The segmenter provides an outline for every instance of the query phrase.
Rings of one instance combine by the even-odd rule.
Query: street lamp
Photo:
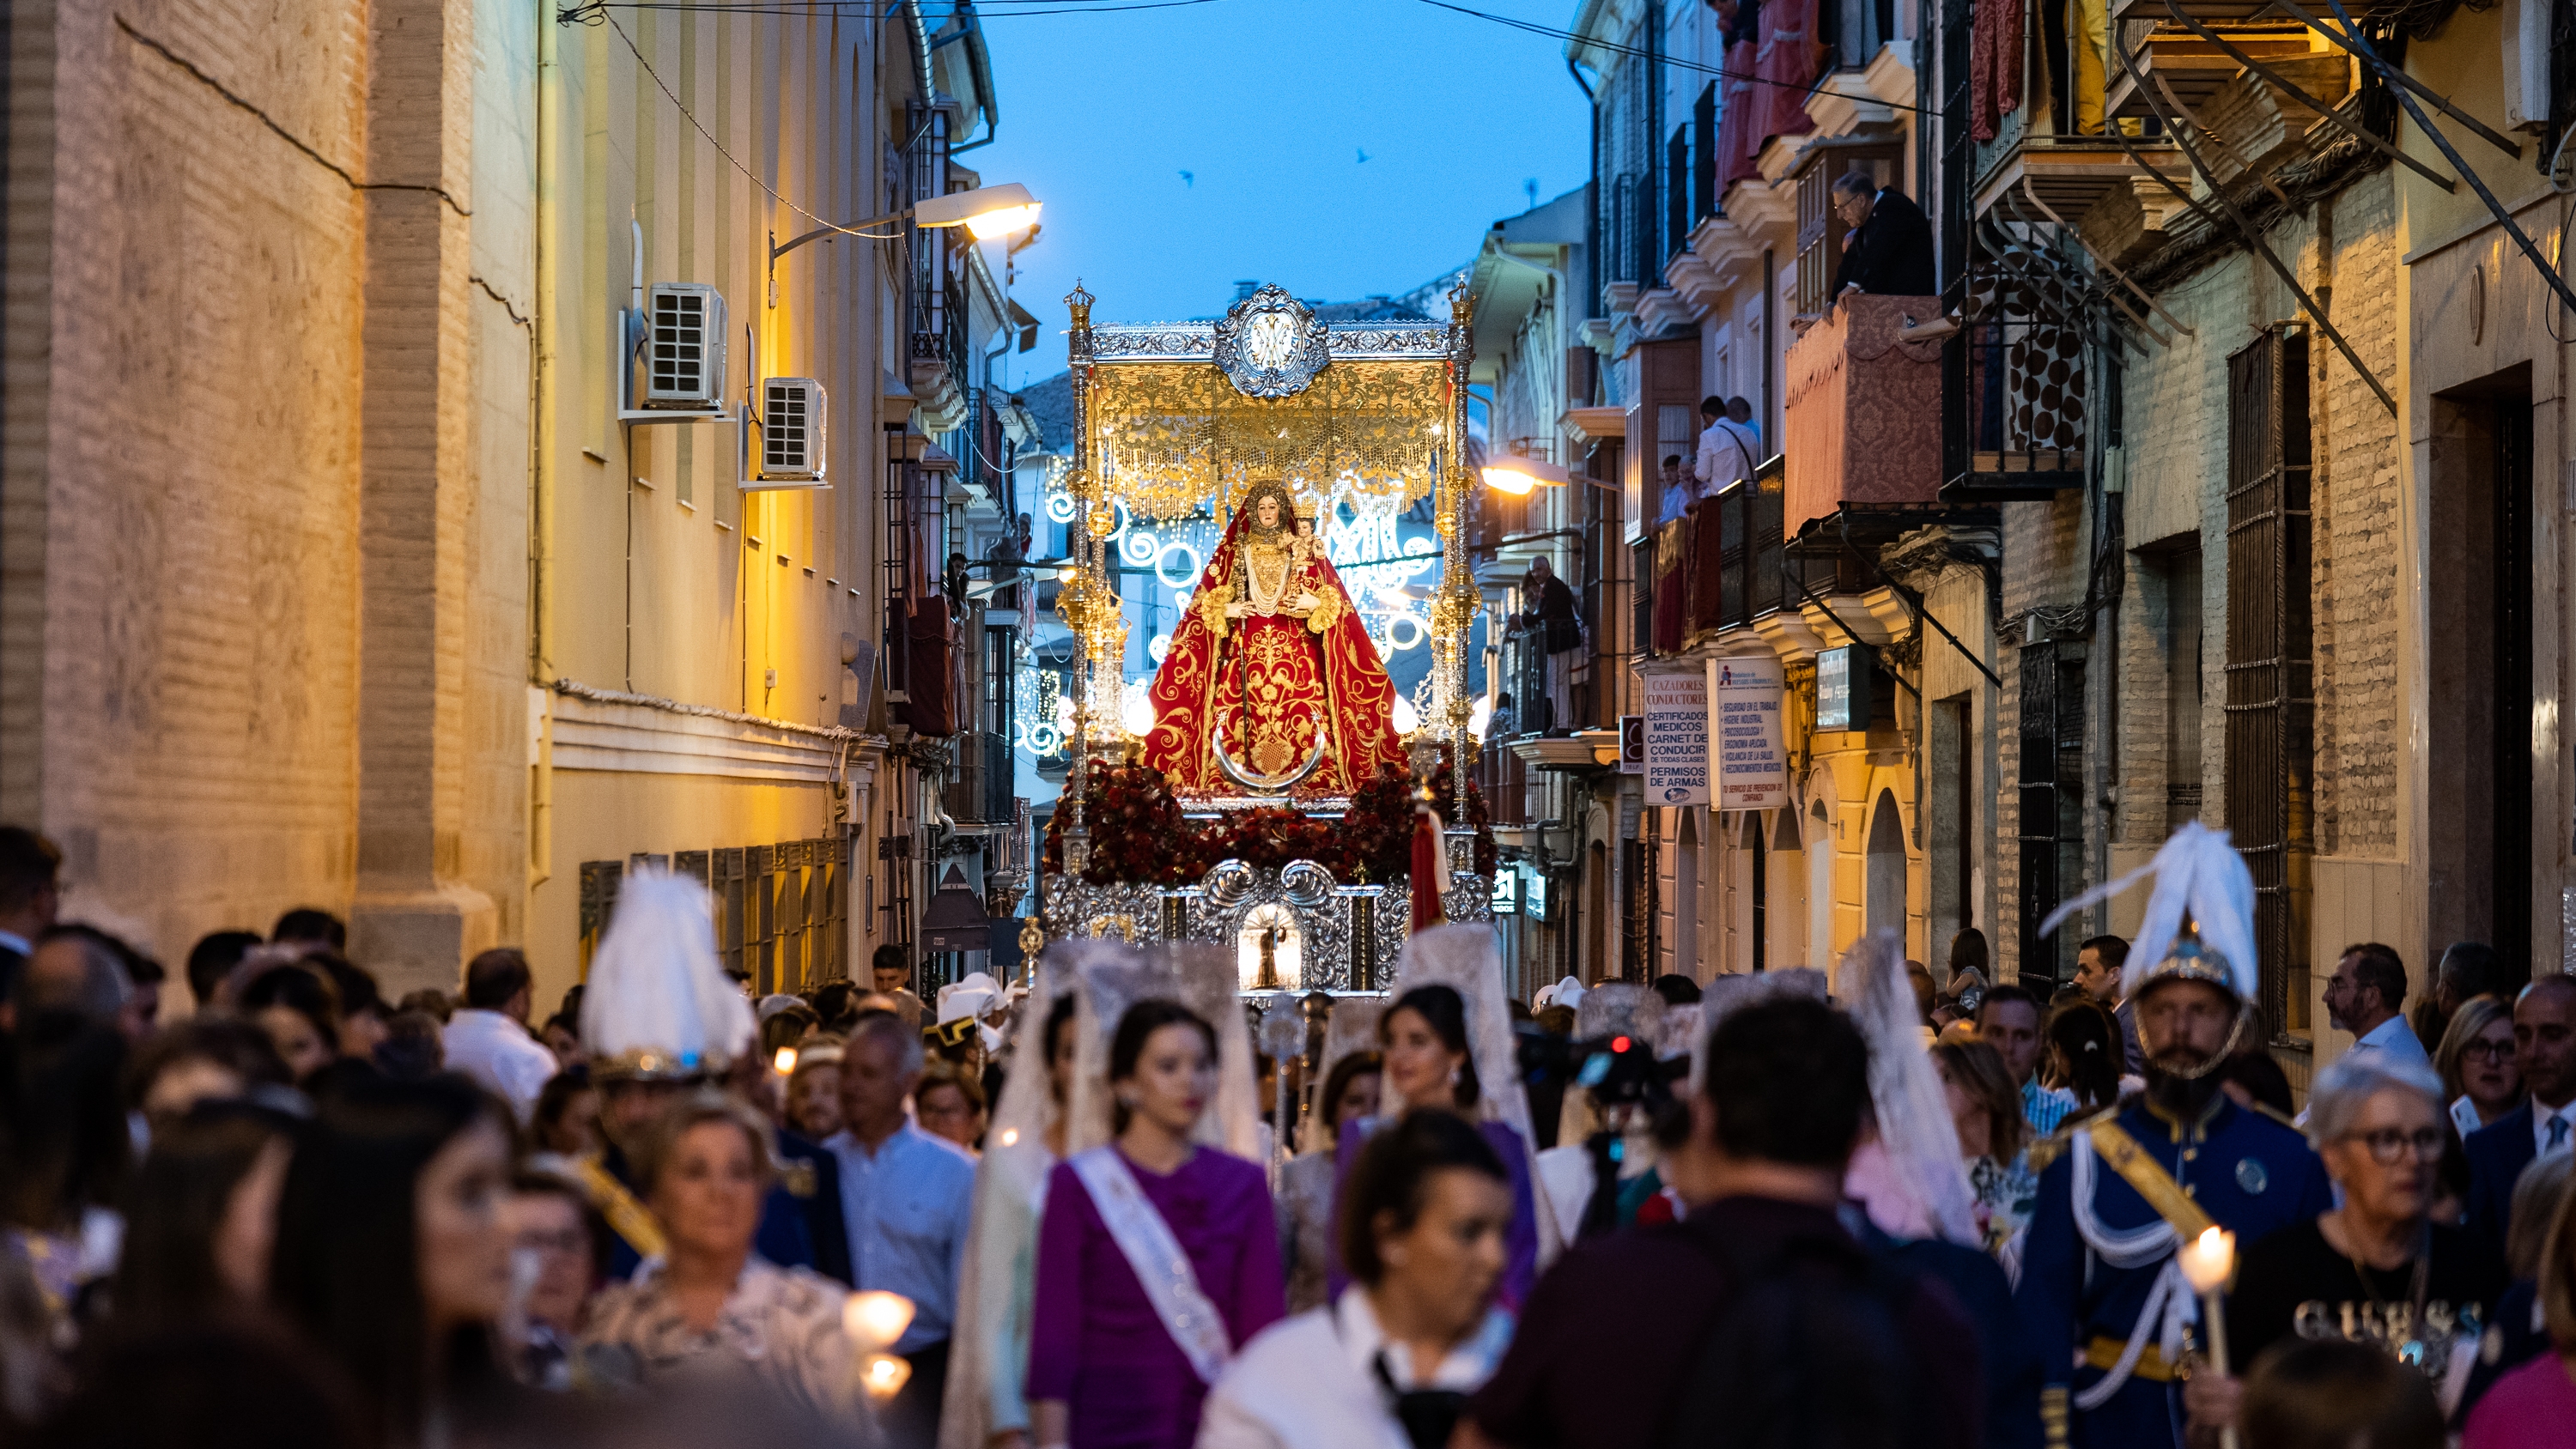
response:
[[[989,240],[1034,225],[1041,205],[1022,183],[1003,183],[921,200],[906,208],[844,225],[825,225],[781,243],[769,232],[768,304],[776,306],[775,266],[780,257],[808,243],[848,235],[878,240],[891,239],[900,232],[868,233],[864,228],[908,220],[925,230],[966,226],[978,240]]]
[[[1567,487],[1572,477],[1566,469],[1543,460],[1519,455],[1506,454],[1490,458],[1482,470],[1483,482],[1497,491],[1513,496],[1527,496],[1538,486]]]

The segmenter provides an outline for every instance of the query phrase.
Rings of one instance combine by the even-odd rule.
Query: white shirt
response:
[[[1362,1288],[1354,1284],[1333,1304],[1294,1315],[1257,1334],[1229,1364],[1210,1391],[1203,1412],[1196,1449],[1409,1449],[1408,1437],[1393,1416],[1373,1366],[1382,1352],[1391,1381],[1407,1388],[1473,1392],[1491,1376],[1511,1338],[1514,1323],[1508,1313],[1494,1308],[1479,1331],[1450,1351],[1428,1377],[1416,1376],[1406,1346],[1389,1343]]]
[[[446,1069],[462,1074],[507,1101],[522,1124],[530,1122],[540,1091],[560,1068],[552,1052],[532,1038],[519,1022],[497,1011],[459,1007],[441,1032]]]
[[[2546,1156],[2552,1152],[2550,1124],[2563,1118],[2569,1122],[2569,1131],[2561,1136],[2555,1150],[2563,1151],[2576,1145],[2576,1100],[2552,1109],[2534,1097],[2530,1099],[2536,1156]]]
[[[2412,1064],[2431,1074],[2433,1068],[2429,1056],[2402,1016],[2393,1016],[2360,1037],[2347,1054],[2357,1058],[2369,1054],[2379,1054],[2386,1062]]]
[[[1693,472],[1706,493],[1712,495],[1721,488],[1739,479],[1750,479],[1759,471],[1758,440],[1751,435],[1749,428],[1722,418],[1705,428],[1699,438]]]

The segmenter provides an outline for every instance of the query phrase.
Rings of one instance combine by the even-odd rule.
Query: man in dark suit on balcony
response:
[[[1855,292],[1915,296],[1934,295],[1939,291],[1934,268],[1934,237],[1922,208],[1893,187],[1880,188],[1867,172],[1853,171],[1836,178],[1832,188],[1832,204],[1848,229],[1845,250],[1835,277],[1836,298]]]

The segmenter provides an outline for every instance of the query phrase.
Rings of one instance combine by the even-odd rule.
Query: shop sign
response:
[[[1713,716],[1711,747],[1718,786],[1718,808],[1724,810],[1769,809],[1789,802],[1789,774],[1781,727],[1783,674],[1776,656],[1727,657],[1711,661]]]
[[[1819,731],[1859,731],[1868,729],[1874,706],[1872,691],[1875,660],[1873,651],[1855,645],[1820,651],[1817,657],[1818,709],[1816,727]]]
[[[1516,867],[1506,866],[1495,873],[1493,884],[1492,909],[1497,915],[1518,913],[1519,908],[1519,888],[1520,874]]]
[[[1620,750],[1617,773],[1624,774],[1643,774],[1645,766],[1645,727],[1643,715],[1619,715]]]
[[[1525,899],[1526,903],[1525,912],[1530,919],[1542,921],[1547,920],[1549,915],[1549,884],[1547,876],[1542,872],[1533,872],[1524,877],[1526,884]]]
[[[1654,674],[1643,677],[1645,752],[1643,803],[1652,806],[1708,805],[1709,801],[1709,713],[1706,675],[1697,672]]]

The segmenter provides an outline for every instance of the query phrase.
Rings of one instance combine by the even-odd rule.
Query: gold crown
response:
[[[1313,522],[1319,516],[1319,499],[1311,492],[1300,492],[1294,496],[1293,507],[1296,517]]]

